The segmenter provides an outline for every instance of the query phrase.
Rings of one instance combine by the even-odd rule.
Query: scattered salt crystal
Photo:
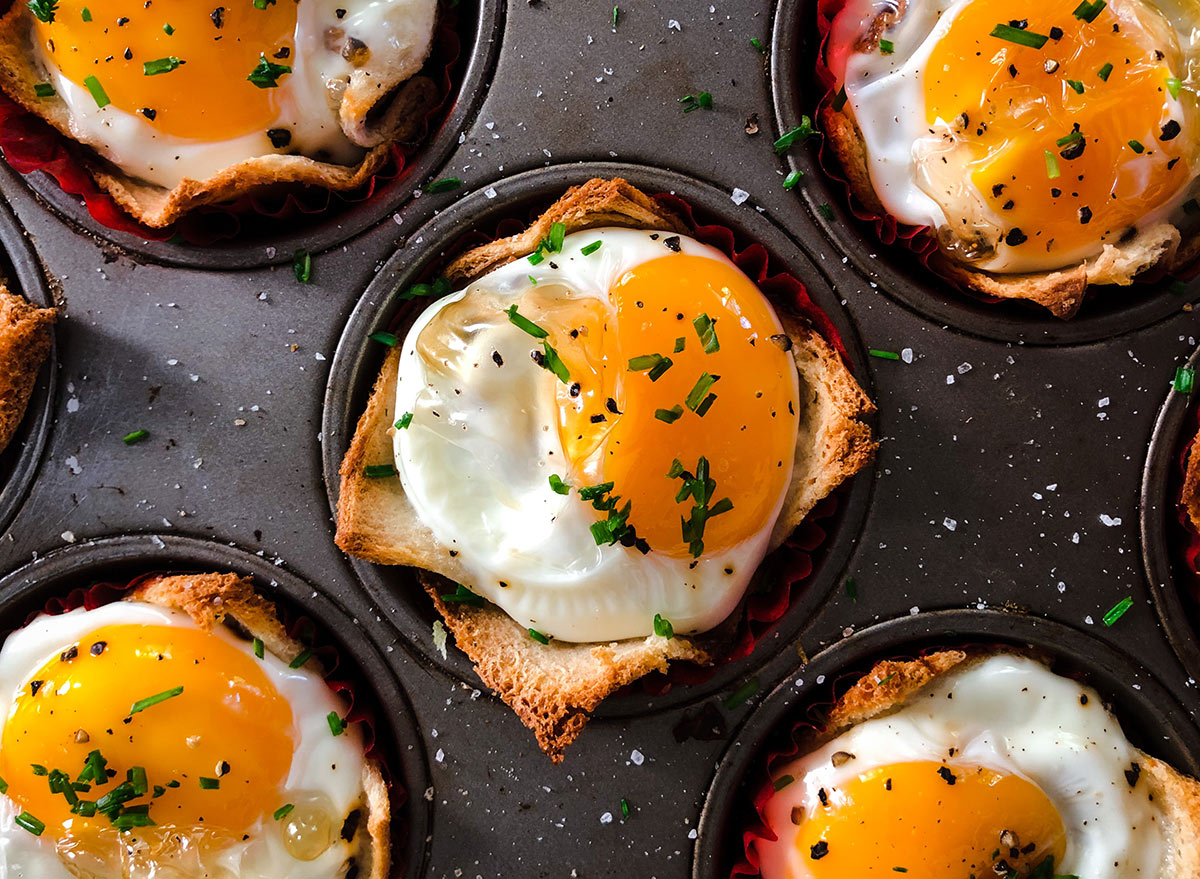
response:
[[[1056,586],[1057,589],[1060,594],[1065,593],[1066,589],[1066,585],[1064,581],[1059,581]]]
[[[964,375],[971,371],[974,367],[968,362],[963,362],[957,367],[957,371],[959,375]]]
[[[638,766],[643,765],[645,759],[644,756],[640,750],[634,749],[630,755],[630,759],[633,764]]]
[[[904,363],[909,364],[913,363],[913,349],[907,347],[902,349],[900,353],[901,359]]]
[[[909,609],[909,614],[914,616],[919,614],[920,610],[918,606],[914,606]]]
[[[1088,625],[1093,625],[1094,621],[1091,615],[1085,616],[1084,622]]]
[[[432,630],[432,636],[434,645],[441,655],[443,659],[447,659],[447,649],[446,645],[447,639],[447,630],[441,620],[437,620],[433,623]]]
[[[742,205],[749,199],[750,193],[740,188],[734,188],[734,189],[731,195],[731,199],[735,205]]]
[[[493,199],[497,196],[497,192],[495,188],[489,186],[484,192],[485,197],[489,199]]]
[[[82,471],[82,469],[79,465],[78,459],[74,456],[69,456],[64,459],[64,464],[73,475],[79,475]]]
[[[77,538],[73,532],[69,530],[63,532],[61,536],[64,541],[68,543],[75,543]]]
[[[613,813],[605,811],[600,817],[600,824],[611,824],[613,821]]]
[[[668,23],[668,28],[673,29],[677,31],[681,31],[681,26],[678,20],[671,19]]]
[[[1111,517],[1106,514],[1102,514],[1098,517],[1101,523],[1109,527],[1114,527],[1122,524],[1122,519],[1119,517]]]
[[[1110,397],[1102,397],[1098,402],[1097,406],[1101,408],[1109,406],[1110,401]]]
[[[946,376],[946,385],[953,385],[955,382],[955,376],[951,374]]]
[[[943,525],[947,530],[951,531],[955,531],[957,527],[957,520],[947,517],[943,521]]]
[[[1079,544],[1080,540],[1080,536],[1078,532],[1074,532],[1071,538],[1071,542],[1074,544]]]
[[[66,408],[68,413],[72,414],[78,411],[80,407],[80,400],[76,397],[73,396],[67,400]]]
[[[319,352],[314,355],[316,361],[326,361],[326,356]]]

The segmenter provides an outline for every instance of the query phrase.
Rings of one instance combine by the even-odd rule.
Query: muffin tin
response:
[[[457,106],[405,186],[305,230],[283,225],[276,239],[228,242],[211,251],[136,242],[93,226],[76,208],[0,164],[0,185],[46,272],[14,233],[0,238],[34,300],[55,280],[66,304],[50,386],[46,446],[28,452],[37,476],[0,540],[0,572],[31,566],[0,585],[3,627],[18,625],[31,605],[18,579],[60,566],[62,585],[152,562],[159,540],[178,563],[231,566],[277,582],[364,657],[368,677],[414,726],[401,746],[412,841],[397,876],[606,876],[707,877],[738,819],[740,779],[767,735],[811,691],[794,687],[938,637],[1040,645],[1092,678],[1135,736],[1174,738],[1153,750],[1193,772],[1199,751],[1194,630],[1162,597],[1172,532],[1139,522],[1139,511],[1168,523],[1175,501],[1150,476],[1173,440],[1150,442],[1170,380],[1196,347],[1195,281],[1184,295],[1139,288],[1107,294],[1066,324],[1019,306],[991,306],[951,293],[857,229],[814,164],[815,142],[777,158],[770,144],[814,100],[802,78],[814,47],[791,52],[792,34],[805,33],[812,2],[662,0],[621,7],[614,29],[611,3],[462,0],[462,16],[478,26]],[[467,229],[541,204],[592,173],[620,173],[652,191],[675,191],[706,217],[760,242],[803,280],[843,331],[858,375],[878,405],[879,460],[852,482],[801,611],[784,618],[745,660],[722,669],[707,684],[619,696],[605,706],[558,767],[550,765],[509,709],[482,689],[463,656],[433,646],[430,610],[405,575],[351,562],[334,547],[330,504],[337,464],[381,354],[362,340],[393,316],[395,292]],[[287,262],[297,246],[313,251],[312,283],[298,283]],[[455,192],[412,196],[420,183],[445,176],[463,179]],[[678,98],[711,91],[715,107],[684,114]],[[1112,627],[1102,617],[1127,595],[1134,606]],[[795,191],[781,185],[792,166],[808,172]],[[867,349],[912,353],[897,361],[862,356]],[[121,437],[140,428],[150,437],[127,447]],[[835,208],[831,223],[812,208],[826,202]],[[36,405],[24,429],[39,426]]]

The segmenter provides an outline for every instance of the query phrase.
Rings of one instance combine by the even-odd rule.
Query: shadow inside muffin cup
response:
[[[745,856],[744,832],[758,827],[754,798],[769,782],[768,762],[791,749],[794,729],[820,726],[830,706],[881,659],[910,660],[939,649],[976,648],[1030,650],[1049,661],[1051,671],[1096,689],[1119,721],[1126,738],[1136,747],[1193,777],[1200,776],[1200,731],[1174,696],[1135,659],[1078,630],[1037,617],[999,611],[955,610],[926,613],[894,619],[865,628],[814,657],[782,683],[748,716],[718,764],[702,808],[692,866],[692,879],[729,879]],[[749,877],[759,875],[749,869],[736,875]]]
[[[1054,317],[1043,307],[1017,300],[992,301],[967,291],[928,268],[920,255],[902,241],[884,245],[873,223],[855,218],[846,185],[826,172],[842,173],[831,153],[823,156],[821,135],[792,147],[784,156],[790,170],[804,173],[794,192],[802,240],[813,253],[831,243],[841,255],[870,285],[927,319],[982,338],[1039,345],[1070,345],[1096,341],[1136,330],[1168,318],[1200,296],[1200,277],[1178,283],[1169,278],[1136,283],[1131,287],[1092,287],[1078,315],[1066,321]],[[822,48],[818,13],[819,0],[776,3],[771,45],[770,78],[778,135],[795,129],[806,116],[815,122],[819,106],[828,98],[815,73]]]
[[[374,333],[396,330],[428,304],[428,300],[405,303],[401,296],[414,282],[429,282],[454,256],[493,237],[521,230],[570,187],[593,178],[623,178],[649,195],[670,194],[690,206],[698,224],[717,224],[732,230],[738,249],[757,242],[766,248],[777,271],[789,272],[804,284],[812,301],[825,313],[846,346],[849,366],[870,396],[868,372],[856,334],[838,298],[803,252],[769,220],[751,208],[734,206],[727,193],[682,175],[653,168],[619,163],[582,163],[538,169],[504,179],[453,204],[410,237],[373,280],[350,318],[332,362],[326,393],[323,423],[323,452],[326,487],[336,517],[340,465],[388,349],[369,338]],[[836,513],[819,523],[828,533],[812,553],[812,572],[793,593],[789,609],[757,638],[756,648],[746,657],[723,663],[704,681],[657,693],[636,685],[605,700],[594,714],[598,717],[630,716],[691,703],[740,684],[784,645],[793,643],[836,585],[864,518],[872,483],[869,472],[863,472],[836,493]],[[482,686],[469,660],[449,639],[444,658],[434,644],[432,629],[439,617],[410,568],[375,565],[350,556],[349,561],[367,593],[425,662],[474,687]]]
[[[57,357],[56,344],[52,342],[50,354],[41,369],[21,423],[10,444],[0,455],[0,534],[4,533],[24,501],[35,476],[51,428],[57,373]],[[41,308],[53,308],[54,302],[38,259],[18,222],[7,205],[0,204],[0,283],[5,284],[10,292],[24,297],[32,304]]]
[[[1140,504],[1140,531],[1146,575],[1151,586],[1151,596],[1161,622],[1175,652],[1194,681],[1200,679],[1200,576],[1188,561],[1200,550],[1200,536],[1179,505],[1181,497],[1189,449],[1200,428],[1200,387],[1186,394],[1172,387],[1158,414],[1144,465]],[[1182,368],[1200,370],[1200,352],[1198,348]]]
[[[20,180],[60,216],[77,228],[149,260],[168,265],[219,270],[245,269],[291,262],[297,249],[317,253],[351,238],[394,214],[431,178],[457,148],[459,135],[470,123],[482,104],[499,54],[505,13],[504,0],[440,0],[438,27],[434,34],[434,50],[422,73],[444,85],[442,99],[426,120],[426,130],[420,142],[402,147],[403,161],[398,165],[394,155],[361,189],[346,193],[328,192],[317,187],[282,186],[238,199],[234,211],[224,204],[197,208],[165,230],[144,229],[145,235],[137,234],[138,223],[127,215],[120,215],[123,229],[112,228],[92,216],[80,196],[66,191],[46,170],[20,175],[7,166],[5,170],[13,181]],[[26,150],[29,144],[43,142],[57,149],[48,159],[59,162],[65,139],[28,113],[5,124],[19,126],[19,131],[0,131],[0,144],[10,135]],[[71,167],[75,175],[87,175],[77,160]],[[0,15],[9,8],[10,0],[0,0]],[[66,142],[68,156],[82,148]]]
[[[425,871],[432,806],[423,796],[431,784],[423,743],[410,705],[396,677],[353,619],[325,592],[259,556],[222,544],[172,535],[130,535],[81,542],[50,553],[0,579],[0,637],[5,638],[32,617],[65,600],[75,606],[71,593],[107,583],[121,587],[147,574],[234,573],[252,578],[257,592],[275,604],[283,621],[311,621],[313,652],[336,651],[338,663],[331,678],[348,685],[356,706],[365,706],[374,734],[373,755],[378,757],[390,782],[392,850],[390,878],[418,879]]]

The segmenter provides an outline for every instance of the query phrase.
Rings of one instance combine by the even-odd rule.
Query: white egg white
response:
[[[424,63],[437,16],[437,0],[297,0],[297,22],[294,37],[295,50],[287,61],[292,72],[279,77],[275,96],[280,107],[276,120],[259,131],[226,140],[191,139],[162,134],[142,116],[110,105],[100,108],[87,88],[66,78],[39,44],[37,60],[68,109],[72,137],[90,146],[129,175],[171,190],[184,179],[203,181],[242,161],[279,154],[266,133],[270,128],[288,129],[292,138],[286,150],[341,165],[356,165],[366,153],[364,146],[354,143],[343,130],[337,110],[342,91],[354,72],[381,80],[414,75]],[[348,38],[358,39],[372,49],[368,61],[356,68],[339,52],[343,40],[329,41],[326,32],[335,27]]]
[[[609,302],[609,291],[623,274],[643,262],[668,255],[662,240],[671,234],[605,227],[567,236],[560,251],[535,266],[523,258],[494,270],[465,288],[436,302],[417,318],[402,346],[396,412],[414,414],[410,427],[394,432],[395,461],[407,496],[420,518],[475,576],[465,585],[498,605],[520,624],[566,642],[595,642],[649,636],[656,613],[671,621],[679,634],[708,631],[732,613],[767,550],[771,531],[785,498],[781,492],[771,517],[756,533],[728,550],[692,561],[620,545],[598,546],[589,528],[599,515],[574,492],[564,496],[550,489],[549,475],[565,476],[568,463],[559,438],[555,375],[531,361],[531,337],[510,323],[499,308],[497,319],[476,330],[455,362],[432,370],[417,351],[417,339],[433,317],[449,305],[472,295],[495,295],[505,307],[530,290],[534,279],[540,291],[557,284],[565,296]],[[731,264],[722,253],[687,237],[681,237],[681,252]],[[600,250],[585,256],[580,248],[600,240]],[[505,368],[494,365],[493,351],[501,355]]]
[[[334,694],[320,677],[302,669],[296,670],[269,652],[258,662],[278,692],[292,708],[294,752],[283,790],[263,794],[266,803],[300,802],[317,795],[329,803],[335,815],[347,815],[362,799],[363,745],[360,732],[351,725],[339,737],[331,735],[327,717],[330,712],[345,713]],[[9,636],[0,652],[0,700],[11,706],[39,670],[66,647],[78,643],[100,627],[115,625],[161,625],[195,629],[197,625],[184,613],[143,603],[119,601],[90,611],[81,609],[57,616],[43,615]],[[205,867],[212,871],[205,875],[258,879],[286,876],[290,879],[337,879],[352,852],[340,837],[322,854],[310,862],[296,859],[285,848],[280,824],[268,811],[248,832],[249,838],[224,848]],[[13,823],[18,810],[11,799],[0,795],[0,876],[20,879],[73,879],[79,869],[100,879],[108,877],[86,871],[100,867],[85,853],[57,853],[51,827],[38,838]],[[253,656],[253,644],[218,626],[212,635]],[[144,875],[192,878],[185,864],[165,864]],[[142,861],[130,850],[129,868]]]
[[[1144,787],[1131,787],[1124,774],[1139,757],[1098,694],[1090,688],[1057,675],[1030,658],[1000,654],[938,679],[895,713],[860,723],[820,748],[772,771],[775,778],[791,774],[796,780],[773,796],[766,807],[766,820],[778,838],[774,843],[759,839],[755,844],[763,860],[763,879],[805,879],[811,875],[806,865],[808,852],[799,852],[793,843],[796,827],[791,823],[792,807],[802,806],[806,815],[820,810],[819,790],[836,799],[837,789],[871,768],[915,761],[948,762],[954,766],[981,767],[1030,781],[1042,790],[1061,816],[1067,837],[1066,853],[1054,873],[1099,879],[1158,879],[1166,851],[1158,804],[1146,796]],[[855,758],[835,766],[833,755],[841,750]]]
[[[852,51],[851,47],[881,14],[897,10],[897,0],[849,0],[832,25],[828,58],[832,74],[844,85],[848,103],[866,146],[871,184],[887,212],[905,224],[941,230],[951,227],[946,208],[952,206],[956,215],[977,217],[992,228],[1006,229],[1006,221],[992,210],[964,175],[960,193],[940,192],[937,200],[928,193],[942,186],[924,178],[923,159],[945,151],[945,137],[955,130],[956,120],[927,121],[924,81],[932,52],[949,32],[957,15],[969,5],[987,0],[925,0],[907,3],[902,14],[883,36],[894,43],[894,53]],[[1050,271],[1097,257],[1104,247],[1100,241],[1071,252],[1038,253],[1012,248],[1001,240],[993,256],[971,263],[974,268],[1001,273]],[[1194,0],[1128,0],[1160,9],[1173,26],[1192,71],[1188,88],[1200,91],[1200,29],[1194,26],[1198,9]],[[1184,203],[1200,194],[1200,177],[1196,177],[1166,204],[1139,220],[1138,230],[1168,221],[1192,235],[1200,233],[1200,221],[1184,212]],[[1183,100],[1173,102],[1170,118],[1195,129],[1195,100],[1185,92]],[[1156,132],[1141,133],[1147,143],[1153,142]],[[1191,135],[1200,154],[1200,131]],[[1147,162],[1131,154],[1129,165]]]

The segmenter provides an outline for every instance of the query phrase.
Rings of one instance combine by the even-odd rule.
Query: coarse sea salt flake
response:
[[[735,205],[743,205],[750,197],[750,193],[740,188],[735,188],[732,192],[731,199]]]

